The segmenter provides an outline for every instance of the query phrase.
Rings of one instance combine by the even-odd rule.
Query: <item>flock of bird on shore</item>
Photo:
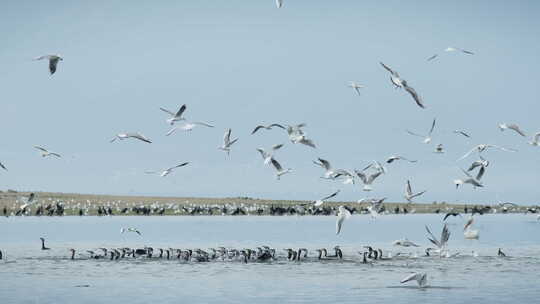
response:
[[[279,254],[277,250],[268,246],[262,246],[254,249],[238,249],[221,247],[211,248],[207,251],[200,249],[158,248],[147,247],[141,248],[103,248],[88,250],[69,249],[71,260],[80,259],[106,259],[111,260],[134,259],[175,259],[187,262],[234,261],[245,262],[268,262],[283,259],[291,261],[343,261],[343,252],[339,246],[334,246],[334,255],[329,255],[326,248],[318,248],[310,252],[317,252],[317,256],[310,256],[307,248],[294,249],[290,248],[284,249],[284,254]],[[312,162],[324,170],[321,178],[338,181],[346,185],[355,185],[360,182],[362,191],[372,191],[376,180],[388,172],[387,166],[399,161],[414,163],[418,161],[394,153],[382,162],[374,161],[362,169],[334,168],[329,160],[320,157]],[[506,152],[517,152],[517,150],[493,144],[482,143],[475,146],[456,161],[464,160],[476,151],[479,159],[472,162],[467,170],[462,169],[463,176],[452,180],[456,187],[468,184],[475,188],[485,186],[481,180],[491,162],[484,157],[486,151],[495,149]],[[285,124],[281,123],[259,124],[250,132],[253,137],[265,131],[280,130],[292,144],[302,145],[316,150],[317,146],[313,139],[306,134],[306,123]],[[176,112],[162,107],[158,108],[167,115],[166,122],[171,128],[163,135],[171,136],[180,131],[191,132],[198,128],[216,128],[212,123],[188,119],[186,115],[188,108],[186,104],[182,104]],[[429,242],[434,246],[425,249],[425,257],[434,257],[449,258],[457,256],[459,252],[451,253],[447,246],[450,236],[449,228],[444,224],[440,238],[435,237],[429,228],[425,226]],[[293,173],[293,169],[286,167],[275,156],[284,146],[282,142],[266,148],[256,148],[262,159],[263,165],[271,165],[276,179],[280,180]],[[394,69],[380,61],[381,68],[388,72],[391,85],[396,89],[403,89],[420,109],[428,107],[419,93]],[[361,263],[374,263],[378,261],[402,258],[418,258],[410,254],[383,255],[382,249],[377,249],[367,246],[365,251],[359,251]],[[344,205],[329,209],[337,216],[335,227],[336,235],[341,233],[345,221],[357,210]],[[375,218],[386,212],[383,203],[386,198],[368,198],[358,201],[370,205],[364,210],[360,210]],[[113,143],[128,140],[135,140],[149,145],[153,141],[138,131],[130,131],[117,133],[109,142]],[[235,138],[231,129],[227,128],[224,133],[221,145],[217,148],[228,155],[232,152],[239,138]],[[145,171],[146,174],[156,174],[164,178],[191,163],[187,161],[183,161],[162,169]],[[55,74],[63,58],[60,54],[38,56],[34,60],[47,60],[51,76]],[[433,119],[427,133],[423,133],[406,130],[409,135],[421,138],[424,144],[431,144],[437,120]],[[338,190],[303,206],[312,211],[323,207],[326,201],[336,197],[341,192]],[[422,196],[427,190],[413,191],[412,181],[407,180],[405,184],[404,198],[411,204],[415,198]],[[479,231],[472,228],[475,219],[471,216],[463,227],[463,234],[466,239],[479,239]],[[527,137],[526,133],[516,123],[499,123],[498,128],[502,131],[509,130],[522,137]],[[417,281],[419,286],[425,287],[427,283],[427,273],[413,273],[400,282]],[[33,146],[43,158],[62,158],[61,154],[43,146]],[[18,214],[26,214],[30,206],[36,202],[34,193],[21,205]],[[420,247],[406,238],[394,241],[393,246],[410,247]],[[352,80],[348,86],[361,97],[361,90],[367,88],[362,84]],[[444,53],[454,52],[473,56],[474,52],[454,47],[444,48]],[[540,131],[533,135],[528,143],[533,146],[540,146]],[[472,137],[468,131],[459,129],[452,132],[457,136]],[[122,228],[121,233],[142,233],[136,227]],[[433,149],[434,153],[445,154],[445,147],[439,143]],[[446,210],[444,220],[451,216],[461,216],[456,210]],[[45,239],[41,238],[41,250],[51,250],[45,244]],[[435,53],[426,60],[430,62],[441,56]],[[280,9],[283,5],[283,0],[276,0],[276,6]],[[7,171],[6,163],[0,162],[0,167]],[[500,257],[505,257],[500,248],[496,254]],[[63,208],[57,207],[55,212],[63,214]],[[1,250],[0,259],[5,259]],[[4,207],[4,216],[8,212]]]

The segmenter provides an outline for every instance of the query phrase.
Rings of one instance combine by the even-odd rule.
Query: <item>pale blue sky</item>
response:
[[[405,181],[410,178],[416,190],[429,189],[421,201],[462,201],[489,202],[498,198],[526,203],[537,202],[540,149],[529,146],[526,140],[510,132],[499,132],[498,122],[516,122],[530,135],[540,130],[537,117],[540,109],[538,78],[540,46],[540,3],[533,1],[414,1],[286,1],[283,9],[277,9],[273,0],[249,1],[14,1],[0,5],[0,56],[2,63],[0,102],[2,111],[0,159],[10,170],[0,173],[0,188],[66,192],[192,196],[246,196],[285,199],[313,199],[341,188],[340,199],[356,200],[366,196],[359,187],[319,179],[323,171],[311,163],[317,156],[330,160],[335,167],[362,168],[371,160],[382,160],[394,153],[420,160],[414,165],[399,163],[388,165],[389,173],[376,181],[372,196],[386,196],[391,200],[402,200]],[[519,153],[489,152],[484,155],[492,162],[484,178],[485,189],[474,190],[467,186],[456,191],[452,182],[476,156],[456,164],[455,160],[476,144],[490,143],[519,149]],[[274,130],[250,136],[251,129],[260,122],[308,123],[307,134],[319,145],[317,150],[290,144],[284,131]],[[187,118],[215,123],[216,127],[164,137],[169,128],[159,107],[175,109],[185,102],[188,106]],[[276,182],[273,169],[264,166],[255,148],[288,142],[276,157],[283,165],[296,171]],[[422,111],[404,91],[394,90],[379,60],[391,66],[421,94],[428,108]],[[59,52],[64,58],[55,75],[49,77],[46,63],[31,61],[34,56]],[[151,145],[132,141],[108,142],[119,131],[140,131],[155,142]],[[405,128],[424,133],[435,116],[438,122],[430,147],[405,133]],[[239,139],[229,158],[218,149],[225,129],[230,127]],[[143,174],[147,170],[163,168],[185,161],[192,163],[165,178]],[[448,52],[430,63],[425,59],[450,45],[477,52],[474,56]],[[31,146],[40,144],[64,155],[62,159],[42,159]],[[359,98],[346,84],[352,80],[368,85]],[[443,143],[448,151],[444,156],[431,153],[436,143]],[[471,132],[472,139],[455,136],[451,131],[459,128]]]

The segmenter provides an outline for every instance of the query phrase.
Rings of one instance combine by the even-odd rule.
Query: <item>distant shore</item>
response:
[[[65,216],[78,215],[90,216],[99,215],[332,215],[338,206],[344,205],[358,213],[367,213],[368,203],[349,202],[345,201],[326,202],[319,208],[313,206],[312,201],[290,200],[273,200],[244,197],[220,198],[180,197],[136,196],[102,195],[41,192],[34,192],[35,196],[34,202],[26,208],[25,215],[61,215]],[[525,213],[529,209],[536,209],[536,207],[526,206],[500,205],[467,203],[469,204],[438,202],[428,203],[384,202],[384,207],[387,213],[397,213],[401,214],[412,213],[445,213],[452,210],[462,213],[472,213],[473,207],[486,213]],[[21,192],[10,190],[0,192],[0,215],[13,216],[18,212],[21,216],[21,207],[29,196],[31,192]]]

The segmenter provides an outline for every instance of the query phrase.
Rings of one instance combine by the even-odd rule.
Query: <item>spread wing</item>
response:
[[[432,123],[431,130],[430,128],[429,134],[431,135],[434,129],[436,123],[436,119],[434,119]]]
[[[34,148],[35,148],[42,151],[47,153],[49,151],[44,148],[39,146],[34,146]]]
[[[277,171],[282,171],[282,168],[279,162],[273,158],[271,160],[272,165],[274,166]]]
[[[159,109],[168,114],[172,116],[174,116],[176,115],[172,112],[164,108],[160,107]]]
[[[381,62],[379,63],[388,71],[393,75],[397,77],[399,77],[398,73],[394,71],[389,67],[383,63]]]
[[[434,55],[428,58],[427,61],[430,61],[436,58],[437,56],[438,58],[438,54],[434,54]]]
[[[183,104],[180,108],[175,115],[176,117],[180,118],[186,109],[187,108],[186,104]]]
[[[403,85],[405,89],[413,98],[418,106],[422,108],[426,108],[425,107],[421,98],[413,88],[409,86],[405,83],[403,83]]]
[[[325,197],[321,199],[323,201],[334,197],[338,195],[336,194],[339,194],[340,190],[335,191],[337,192],[332,193],[332,194]]]

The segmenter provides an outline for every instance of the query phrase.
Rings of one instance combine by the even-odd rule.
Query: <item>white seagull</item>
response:
[[[414,193],[413,194],[412,190],[409,179],[408,181],[407,179],[406,190],[404,196],[405,199],[410,203],[411,203],[413,198],[420,196],[426,192],[426,190],[420,192]]]
[[[231,134],[232,130],[230,129],[231,128],[227,129],[223,137],[223,144],[218,148],[220,149],[227,152],[227,155],[231,154],[230,153],[231,146],[238,141],[238,138],[231,140]]]
[[[380,176],[383,172],[380,170],[370,175],[365,174],[363,171],[355,170],[356,175],[358,176],[363,183],[364,185],[363,190],[366,191],[371,191],[372,189],[372,187],[371,186],[375,179]]]
[[[340,232],[344,221],[351,216],[351,214],[349,210],[343,206],[339,206],[338,211],[336,223],[336,234],[337,236]]]
[[[458,179],[454,180],[454,184],[456,185],[456,190],[460,185],[467,184],[471,184],[474,188],[479,187],[483,187],[482,182],[481,184],[480,180],[483,175],[485,171],[484,167],[481,167],[476,177],[471,176],[468,172],[462,169],[461,170],[466,174],[468,178],[464,179]]]
[[[357,83],[353,81],[352,81],[347,85],[352,88],[357,92],[359,96],[361,96],[360,89],[365,88],[365,86],[361,84]]]
[[[443,51],[446,52],[452,52],[457,51],[461,52],[465,54],[471,55],[475,55],[474,54],[473,52],[458,48],[452,47],[448,47]],[[434,55],[428,58],[427,61],[430,61],[438,57],[438,54],[434,54]]]
[[[159,107],[161,108],[159,109],[168,114],[172,116],[165,121],[171,125],[175,125],[173,124],[178,121],[185,120],[182,116],[187,107],[186,108],[186,104],[183,104],[180,108],[176,113],[174,113],[164,108]]]
[[[400,78],[399,74],[391,69],[391,68],[385,65],[384,63],[380,62],[380,63],[385,69],[391,73],[390,79],[396,88],[404,88],[413,98],[418,106],[422,108],[426,108],[425,107],[421,98],[414,89],[407,84],[406,80]]]
[[[165,169],[161,171],[147,171],[144,173],[149,174],[154,174],[159,173],[161,177],[164,177],[170,174],[174,169],[185,166],[189,164],[189,162],[185,162],[178,165]]]
[[[322,205],[325,201],[338,195],[340,191],[341,190],[337,190],[337,191],[325,197],[318,200],[312,202],[314,206],[316,206],[317,207]]]
[[[266,126],[264,125],[259,125],[255,127],[253,131],[252,130],[251,135],[255,134],[258,130],[263,129],[270,130],[274,127],[277,127],[285,130],[286,128],[280,124],[274,123]]]
[[[271,151],[270,152],[266,152],[263,148],[258,148],[256,149],[261,155],[264,161],[264,164],[269,164],[271,160],[273,157],[273,153],[282,147],[283,147],[283,144],[278,144],[271,147]]]
[[[388,164],[393,162],[397,160],[403,160],[407,161],[411,163],[415,163],[418,161],[416,160],[411,160],[407,158],[397,155],[391,155],[386,161]]]
[[[468,221],[464,227],[464,235],[465,239],[479,239],[479,231],[477,230],[472,229],[472,225],[474,221],[473,217],[471,215],[471,217]]]
[[[37,57],[32,60],[40,60],[47,59],[49,62],[49,70],[51,75],[53,75],[56,71],[58,62],[63,60],[63,58],[58,54],[54,55],[46,55]]]
[[[354,173],[348,170],[344,169],[339,169],[335,171],[334,179],[335,178],[344,177],[343,184],[354,184],[355,182],[354,177],[355,179],[355,177]]]
[[[276,171],[276,176],[277,180],[280,180],[280,177],[285,174],[292,172],[292,170],[291,168],[285,169],[283,169],[279,162],[276,159],[272,158],[271,157],[271,162],[277,172]]]
[[[445,224],[441,233],[441,236],[439,241],[435,236],[434,236],[426,224],[425,228],[429,235],[428,240],[436,246],[439,253],[442,257],[444,250],[445,252],[446,248],[450,236],[450,232],[448,229],[447,225]]]
[[[412,273],[400,281],[401,283],[405,283],[413,280],[417,281],[419,287],[423,288],[427,286],[427,274],[425,273]]]
[[[433,119],[432,125],[429,132],[426,136],[415,133],[408,130],[405,131],[411,135],[424,138],[423,142],[427,144],[431,142],[432,138],[431,137],[433,131],[436,123],[436,119]]]
[[[55,152],[49,151],[46,149],[42,147],[38,146],[34,146],[34,148],[40,150],[41,152],[41,156],[43,157],[54,156],[60,158],[61,158],[61,155]]]
[[[289,136],[290,141],[293,143],[300,143],[309,146],[313,148],[317,148],[312,140],[307,138],[305,134],[302,130],[301,128],[305,127],[307,125],[303,123],[293,126],[288,126],[287,128],[287,132]]]
[[[501,131],[503,131],[507,129],[513,130],[514,131],[520,135],[524,137],[526,137],[526,134],[521,130],[517,124],[510,124],[502,123],[498,125],[498,126]]]
[[[444,148],[442,144],[438,144],[435,148],[435,151],[432,153],[436,153],[440,154],[445,153],[445,152]]]
[[[215,127],[214,126],[204,122],[187,122],[180,126],[177,126],[173,128],[166,133],[166,136],[168,136],[172,134],[178,130],[179,129],[185,131],[191,131],[197,126],[203,126],[211,128]]]
[[[467,157],[473,152],[476,150],[479,154],[490,148],[495,148],[499,149],[503,151],[510,152],[515,152],[518,150],[506,148],[495,145],[487,144],[481,144],[474,147],[464,155],[456,161],[459,161],[466,158]]]
[[[129,132],[127,133],[121,133],[117,134],[114,138],[110,140],[111,143],[115,141],[117,139],[122,140],[130,138],[132,138],[148,143],[152,143],[151,140],[146,137],[140,133],[136,132]]]
[[[321,158],[318,158],[318,161],[313,161],[313,163],[325,169],[325,172],[322,178],[327,179],[334,179],[336,174],[336,172],[332,167],[329,161],[326,160]]]
[[[135,228],[121,228],[120,232],[122,233],[127,232],[133,232],[139,234],[137,235],[141,235],[140,231]]]

